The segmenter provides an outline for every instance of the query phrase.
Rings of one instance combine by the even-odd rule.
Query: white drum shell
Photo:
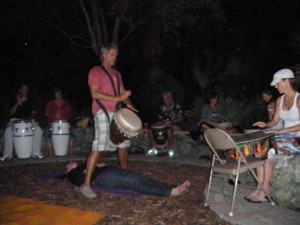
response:
[[[32,122],[21,121],[19,122],[14,122],[13,127],[13,142],[17,157],[21,159],[23,159],[30,158],[32,154],[33,144],[33,133]]]
[[[63,156],[67,155],[68,147],[69,146],[70,126],[68,122],[64,121],[56,121],[52,123],[51,129],[52,143],[55,155],[58,156]]]

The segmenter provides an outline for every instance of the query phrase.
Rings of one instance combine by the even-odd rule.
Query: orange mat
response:
[[[22,198],[18,198],[13,196],[0,196],[0,224],[21,225],[38,225],[42,224],[45,225],[49,224],[54,225],[85,224],[83,225],[95,224],[99,220],[105,217],[105,215],[93,212],[76,209],[67,207],[51,205],[42,203],[34,200]]]

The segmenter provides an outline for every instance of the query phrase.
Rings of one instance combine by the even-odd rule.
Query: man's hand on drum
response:
[[[131,103],[127,103],[126,106],[128,108],[135,112],[139,112],[138,111]]]
[[[123,91],[118,97],[118,101],[122,101],[126,99],[130,96],[131,96],[131,91]]]

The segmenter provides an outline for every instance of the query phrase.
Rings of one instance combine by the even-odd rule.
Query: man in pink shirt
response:
[[[112,68],[116,61],[118,53],[118,49],[116,45],[112,44],[107,44],[102,47],[100,51],[100,56],[101,66],[94,66],[89,72],[88,79],[88,83],[93,101],[92,104],[92,111],[94,116],[95,126],[95,140],[93,141],[92,150],[88,156],[87,161],[86,172],[84,182],[80,189],[81,194],[89,198],[96,198],[96,193],[91,188],[91,178],[99,158],[101,151],[115,151],[118,147],[118,156],[121,168],[123,169],[127,169],[127,160],[128,152],[127,148],[130,144],[129,139],[120,144],[114,145],[110,140],[110,125],[107,116],[108,115],[111,121],[113,118],[115,113],[117,102],[123,102],[126,106],[126,107],[136,112],[138,111],[132,104],[129,98],[131,92],[124,89],[121,75],[119,72]],[[105,109],[104,111],[100,106],[101,104]],[[105,112],[106,109],[107,114]]]

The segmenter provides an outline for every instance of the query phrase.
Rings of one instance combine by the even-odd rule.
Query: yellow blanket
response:
[[[0,196],[0,224],[21,225],[37,225],[41,224],[46,225],[59,225],[80,224],[87,225],[96,223],[99,220],[105,217],[105,215],[94,212],[87,211],[66,207],[52,205],[46,204],[29,199],[22,198],[18,198],[13,196]]]

